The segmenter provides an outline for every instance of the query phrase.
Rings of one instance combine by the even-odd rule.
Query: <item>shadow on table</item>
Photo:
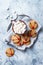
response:
[[[42,32],[43,32],[43,28],[42,26],[38,33],[38,35],[35,41],[34,40],[34,44],[30,47],[32,50],[35,43],[36,43],[38,39],[39,34]],[[27,47],[24,51],[26,52],[27,49],[30,49],[28,48]]]
[[[36,43],[38,39],[39,34],[42,32],[43,32],[43,27],[39,30],[36,40],[35,39],[34,43],[30,48],[33,48],[34,44]]]
[[[43,27],[39,30],[38,35],[35,41],[34,40],[34,44],[30,47],[32,50],[35,43],[36,43],[38,39],[39,34],[42,32],[43,32]],[[10,46],[20,51],[24,52],[28,51],[26,50],[28,49],[30,48],[26,48],[25,50],[21,50],[10,44],[7,44]]]

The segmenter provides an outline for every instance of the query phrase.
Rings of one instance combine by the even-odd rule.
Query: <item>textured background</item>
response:
[[[43,65],[43,0],[0,0],[0,65]],[[27,49],[25,51],[21,51],[14,48],[16,52],[15,52],[15,55],[12,57],[9,58],[5,55],[5,50],[6,50],[6,48],[8,48],[8,47],[12,47],[12,46],[8,46],[8,45],[6,45],[6,43],[3,40],[6,35],[6,30],[7,30],[8,25],[9,25],[10,21],[9,22],[10,18],[9,15],[10,15],[16,11],[16,14],[26,14],[29,15],[31,18],[35,19],[37,21],[41,24],[42,27],[42,29],[41,29],[37,41],[35,43],[31,48]],[[9,10],[7,11],[7,10]],[[9,9],[8,9],[9,8]],[[9,17],[9,18],[8,17]]]

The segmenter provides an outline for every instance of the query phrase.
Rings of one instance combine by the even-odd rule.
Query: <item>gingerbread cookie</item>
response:
[[[15,45],[20,46],[22,46],[23,45],[22,38],[21,36],[21,40]]]
[[[10,57],[14,55],[14,49],[12,48],[7,48],[5,53],[6,53],[7,56]]]
[[[30,20],[29,27],[32,29],[37,29],[38,25],[36,21],[32,20]]]
[[[34,30],[30,30],[29,32],[28,30],[28,35],[29,37],[33,37],[33,38],[37,36],[37,32]]]
[[[22,38],[21,37],[22,43],[27,45],[27,43],[30,44],[30,37],[26,36],[28,35],[25,35],[21,36]]]
[[[11,36],[11,41],[13,41],[13,43],[18,43],[20,40],[20,35],[16,34]]]

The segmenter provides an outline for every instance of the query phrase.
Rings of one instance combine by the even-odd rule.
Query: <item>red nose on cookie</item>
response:
[[[32,26],[32,29],[34,29],[34,26]]]

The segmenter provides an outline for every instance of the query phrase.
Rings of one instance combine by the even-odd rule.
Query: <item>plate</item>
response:
[[[19,46],[16,45],[12,42],[8,43],[10,44],[17,48],[17,49],[24,50],[27,48],[30,48],[34,43],[37,38],[36,36],[35,38],[31,38],[31,43],[30,44],[26,46],[27,45]],[[24,15],[18,15],[16,19],[16,21],[19,20],[23,20],[28,26],[28,23],[32,18],[27,15],[23,14]],[[39,22],[37,22],[38,24],[38,28],[36,30],[37,33],[40,34],[38,33],[41,28],[41,24],[40,26]],[[11,32],[10,33],[8,36],[8,38],[7,38],[5,39],[9,39],[9,38],[12,34],[13,34],[15,33]]]

